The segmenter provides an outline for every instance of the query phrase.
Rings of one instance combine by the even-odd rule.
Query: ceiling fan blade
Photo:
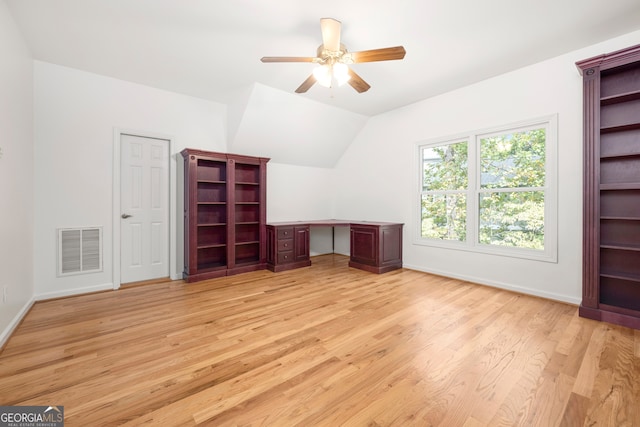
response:
[[[331,18],[322,18],[320,21],[322,36],[323,44],[325,49],[336,52],[340,51],[340,42],[341,22]]]
[[[313,85],[316,81],[316,79],[312,74],[294,91],[297,93],[304,93],[308,91]]]
[[[262,57],[260,61],[264,63],[279,62],[313,62],[317,61],[318,58],[314,57]]]
[[[373,62],[377,61],[396,60],[403,59],[406,53],[406,52],[403,46],[398,46],[394,47],[384,48],[357,52],[351,52],[350,54],[352,59],[354,63]]]
[[[368,91],[371,86],[350,68],[348,72],[351,78],[348,81],[349,85],[351,85],[357,92],[362,93]]]

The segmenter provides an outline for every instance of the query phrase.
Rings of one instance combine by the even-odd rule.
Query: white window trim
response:
[[[480,253],[557,263],[558,255],[558,223],[557,190],[558,179],[557,166],[558,140],[558,115],[555,114],[487,129],[472,131],[452,136],[416,142],[414,153],[418,154],[414,163],[418,168],[416,175],[416,188],[414,202],[418,205],[414,210],[416,216],[414,221],[413,244],[441,248],[476,252]],[[545,213],[545,238],[543,251],[530,249],[481,244],[477,242],[478,231],[478,196],[481,191],[480,186],[480,172],[478,168],[478,153],[479,139],[494,134],[503,134],[515,130],[520,131],[527,128],[538,128],[542,126],[546,127],[545,160]],[[468,140],[468,167],[469,187],[467,191],[467,236],[465,242],[443,240],[423,238],[421,234],[422,217],[421,212],[422,178],[421,150],[426,147],[458,142]]]

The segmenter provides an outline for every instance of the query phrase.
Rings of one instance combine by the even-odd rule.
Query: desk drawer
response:
[[[294,240],[292,239],[279,239],[277,242],[277,249],[278,253],[285,251],[292,251],[294,248]]]
[[[278,227],[277,230],[277,238],[278,240],[283,239],[289,239],[293,238],[293,227],[288,227],[284,228]]]
[[[286,251],[278,252],[277,256],[278,260],[277,259],[278,264],[282,264],[289,263],[294,261],[294,255],[292,250],[290,251]]]

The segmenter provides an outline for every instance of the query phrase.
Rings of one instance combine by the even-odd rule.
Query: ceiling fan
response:
[[[313,72],[294,92],[303,93],[307,91],[317,82],[326,87],[331,87],[334,81],[340,85],[348,82],[358,93],[366,92],[371,86],[349,67],[350,64],[359,63],[403,59],[406,53],[403,46],[384,48],[355,52],[348,52],[345,46],[340,41],[341,22],[331,18],[321,18],[320,23],[323,43],[317,48],[317,57],[265,57],[261,58],[262,63],[281,62],[308,62],[320,64]]]

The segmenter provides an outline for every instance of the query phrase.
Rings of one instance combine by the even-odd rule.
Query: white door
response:
[[[121,284],[165,277],[169,276],[169,141],[167,140],[122,134],[120,139],[121,167],[121,240],[120,256],[121,254]]]

